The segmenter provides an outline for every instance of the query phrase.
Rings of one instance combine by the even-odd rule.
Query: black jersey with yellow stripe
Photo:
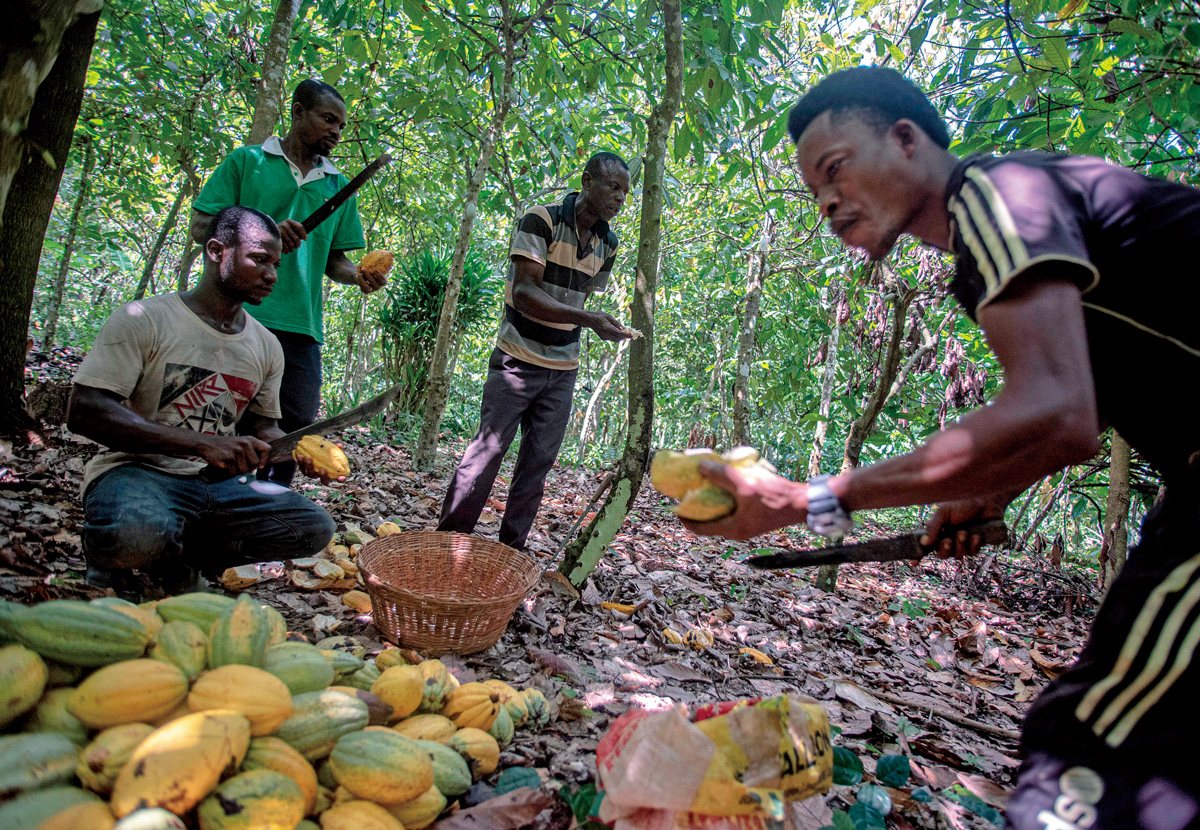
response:
[[[974,320],[989,303],[1003,301],[1009,287],[1022,280],[1067,278],[1080,287],[1099,412],[1169,480],[1185,473],[1189,457],[1200,450],[1200,425],[1188,391],[1200,368],[1200,327],[1195,323],[1200,294],[1196,257],[1200,247],[1200,191],[1113,165],[1099,158],[1057,155],[1028,151],[999,157],[973,156],[957,164],[946,190],[956,264],[953,292]]]

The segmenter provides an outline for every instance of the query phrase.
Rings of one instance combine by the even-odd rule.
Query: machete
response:
[[[291,457],[291,451],[304,436],[330,433],[355,425],[360,424],[380,413],[397,397],[405,381],[394,385],[379,395],[358,406],[321,421],[306,426],[268,442],[271,449],[268,463],[280,461]],[[235,475],[211,464],[202,469],[199,474],[202,479],[209,482],[223,480]]]
[[[811,550],[795,550],[779,553],[750,557],[743,562],[756,569],[782,569],[822,565],[864,562],[882,562],[904,560],[917,560],[934,551],[940,542],[962,531],[981,536],[983,545],[1002,545],[1008,540],[1008,529],[1003,521],[997,519],[973,522],[945,528],[933,545],[923,546],[920,541],[925,532],[919,531],[908,534],[871,540],[859,543],[833,546]]]
[[[317,226],[331,215],[385,165],[391,161],[391,156],[385,153],[370,164],[301,223],[307,233],[311,233]]]

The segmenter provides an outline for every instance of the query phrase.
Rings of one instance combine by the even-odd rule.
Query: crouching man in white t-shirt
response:
[[[309,556],[326,546],[336,526],[325,510],[292,490],[256,479],[253,472],[268,462],[268,441],[283,434],[276,424],[284,356],[276,338],[243,310],[243,303],[257,305],[272,291],[281,254],[280,230],[269,216],[253,209],[234,205],[215,214],[207,231],[202,277],[194,289],[127,303],[109,317],[76,375],[68,412],[68,428],[106,447],[87,465],[83,485],[86,522],[82,537],[89,583],[125,594],[139,593],[130,571],[137,568],[171,594],[194,588],[199,570],[216,570],[245,562]],[[228,475],[210,484],[198,472],[210,463]],[[302,459],[301,468],[315,478],[310,459]]]

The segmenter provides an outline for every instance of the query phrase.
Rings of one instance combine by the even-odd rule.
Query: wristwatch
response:
[[[853,521],[827,483],[832,476],[823,474],[815,476],[808,481],[807,494],[808,505],[807,510],[807,525],[810,530],[837,543],[853,528]]]

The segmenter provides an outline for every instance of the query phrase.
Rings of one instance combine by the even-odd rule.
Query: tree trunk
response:
[[[747,288],[738,348],[737,373],[734,382],[734,398],[732,444],[745,445],[751,443],[749,424],[751,408],[750,403],[750,374],[756,348],[756,331],[764,282],[768,267],[768,256],[774,232],[774,224],[769,215],[764,221],[757,252],[751,255],[748,269]]]
[[[347,344],[342,383],[343,393],[343,398],[349,400],[351,396],[351,386],[355,373],[356,368],[359,364],[359,356],[356,350],[356,345],[361,352],[366,296],[360,292],[354,320],[347,335]]]
[[[257,90],[254,113],[250,129],[245,141],[246,146],[260,144],[270,136],[279,122],[283,106],[288,45],[301,0],[278,0],[272,24],[261,50],[260,76],[255,83]]]
[[[159,258],[168,238],[176,223],[181,206],[183,202],[191,192],[191,182],[185,182],[180,188],[156,239],[147,257],[143,272],[133,298],[137,300],[144,298]]]
[[[1019,551],[1024,550],[1026,545],[1050,512],[1056,502],[1067,486],[1070,474],[1074,467],[1064,469],[1059,483],[1046,503],[1031,522],[1030,526],[1012,549]]]
[[[499,90],[495,97],[492,119],[480,138],[479,157],[467,185],[462,216],[439,320],[435,344],[429,365],[422,426],[414,454],[414,466],[421,471],[432,467],[440,432],[440,427],[450,390],[449,357],[455,337],[455,318],[472,228],[476,217],[479,195],[512,103],[517,36],[513,28],[510,2],[502,0],[501,36],[504,50],[502,76]]]
[[[1127,522],[1130,499],[1130,472],[1131,450],[1129,443],[1114,430],[1111,445],[1109,482],[1104,521],[1104,535],[1099,555],[1100,577],[1103,588],[1107,590],[1119,572],[1127,557],[1128,533]]]
[[[683,74],[682,23],[680,0],[662,0],[662,9],[666,62],[663,95],[648,119],[635,287],[631,308],[631,325],[645,334],[630,344],[628,424],[625,449],[604,504],[585,531],[567,549],[559,569],[575,585],[581,585],[595,567],[623,524],[642,482],[649,457],[652,433],[654,392],[653,382],[654,304],[660,263],[661,227],[666,159],[670,130],[681,103]]]
[[[909,290],[898,293],[892,303],[893,309],[891,331],[881,363],[878,381],[859,417],[852,423],[845,442],[843,462],[840,469],[843,473],[858,466],[863,445],[872,433],[877,419],[887,402],[897,390],[892,386],[899,372],[902,342],[908,309],[916,291]]]
[[[178,291],[184,291],[188,289],[189,278],[190,272],[195,260],[202,250],[201,246],[192,244],[189,238],[187,242],[188,246],[180,261],[177,272],[176,285]]]
[[[604,373],[598,382],[589,400],[585,410],[581,427],[577,457],[582,458],[596,405],[614,376],[624,352],[630,341],[624,340],[619,342],[611,364]]]
[[[94,141],[86,137],[82,140],[85,146],[84,162],[78,185],[77,195],[68,226],[68,231],[58,269],[53,283],[45,320],[42,348],[48,354],[53,347],[57,331],[57,324],[67,277],[74,248],[82,205],[86,201],[89,182],[95,158]]]
[[[0,122],[5,125],[0,131],[0,222],[4,214],[8,197],[15,175],[26,159],[26,151],[31,149],[27,142],[35,139],[26,131],[40,86],[52,70],[65,34],[81,16],[99,12],[103,0],[83,0],[73,3],[56,0],[18,0],[7,5],[6,25],[0,43]],[[66,159],[55,157],[53,161],[61,168]],[[51,114],[43,112],[43,119]]]
[[[815,429],[809,460],[807,474],[810,479],[821,472],[821,463],[832,407],[832,394],[838,366],[838,349],[841,325],[841,292],[830,286],[828,292],[832,323],[832,327],[827,343],[826,363],[824,368],[818,414],[820,418]],[[837,565],[823,565],[818,568],[818,573],[814,585],[820,590],[831,592],[836,588]]]
[[[0,312],[0,434],[19,434],[30,424],[23,406],[24,372],[28,327],[43,240],[61,179],[82,100],[86,74],[100,15],[99,10],[76,19],[76,5],[46,2],[11,11],[0,66],[0,120],[7,126],[0,130]],[[41,83],[27,108],[20,92],[31,87],[30,73]],[[11,130],[25,125],[24,132],[14,135]],[[50,31],[66,33],[52,37]],[[99,8],[89,2],[86,9]]]
[[[811,477],[820,473],[820,467],[832,404],[832,395],[838,367],[838,348],[841,327],[840,314],[840,290],[829,285],[826,290],[831,321],[831,331],[828,337],[826,359],[822,380],[821,395],[818,410],[819,420],[815,429],[806,475]],[[800,474],[805,475],[803,469]]]

